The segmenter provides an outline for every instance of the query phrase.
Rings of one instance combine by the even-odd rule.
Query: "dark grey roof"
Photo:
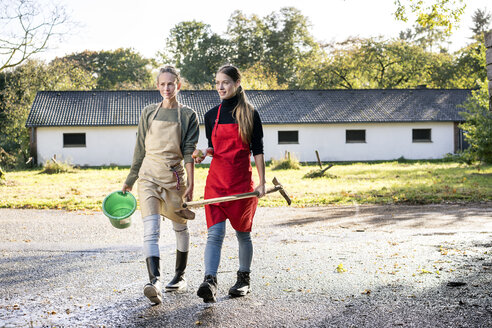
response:
[[[250,101],[259,112],[264,124],[332,123],[380,122],[463,121],[459,112],[464,110],[460,106],[471,93],[469,89],[395,89],[387,90],[363,89],[359,90],[248,90],[247,94]],[[159,91],[43,91],[37,93],[26,123],[27,127],[44,126],[97,126],[120,125],[137,125],[141,111],[147,104],[161,102]],[[179,93],[179,101],[195,110],[198,114],[200,123],[202,123],[205,112],[219,103],[220,100],[215,90],[202,90],[196,91],[186,90]]]

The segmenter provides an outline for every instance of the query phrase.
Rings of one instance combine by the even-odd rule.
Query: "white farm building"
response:
[[[425,89],[362,90],[288,90],[246,91],[249,99],[259,113],[263,123],[265,160],[282,158],[287,150],[301,161],[316,161],[315,150],[318,150],[322,161],[357,161],[390,160],[402,157],[409,159],[438,159],[463,147],[462,134],[457,125],[464,120],[458,112],[465,110],[461,107],[472,90],[453,89],[452,90]],[[56,155],[57,159],[83,166],[124,165],[131,164],[138,122],[141,111],[146,105],[162,101],[158,91],[44,91],[37,94],[26,123],[30,129],[31,143],[31,152],[37,163],[42,163]],[[188,91],[179,92],[179,101],[193,108],[198,114],[200,125],[199,148],[206,148],[207,143],[203,123],[204,113],[219,103],[218,94],[212,90]]]

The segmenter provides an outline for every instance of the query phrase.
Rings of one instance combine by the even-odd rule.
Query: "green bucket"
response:
[[[137,206],[137,202],[134,196],[130,192],[126,192],[124,195],[122,191],[115,191],[108,195],[104,200],[102,204],[102,209],[104,214],[109,218],[110,222],[115,228],[122,229],[129,227],[131,224],[131,216],[135,211]]]

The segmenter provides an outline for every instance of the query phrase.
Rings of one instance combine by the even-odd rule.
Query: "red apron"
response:
[[[238,129],[238,124],[218,124],[220,115],[221,105],[220,104],[214,127],[212,131],[212,143],[214,147],[214,152],[207,178],[205,188],[204,199],[219,197],[254,191],[252,177],[252,169],[250,161],[250,147],[242,141]],[[252,223],[258,202],[258,197],[252,197],[233,201],[214,204],[209,205],[205,205],[205,211],[207,224],[207,228],[224,221],[228,218],[233,228],[238,231],[245,232],[251,231]]]

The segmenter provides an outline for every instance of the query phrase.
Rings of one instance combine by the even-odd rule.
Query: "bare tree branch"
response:
[[[11,68],[21,64],[35,54],[39,53],[46,49],[50,40],[56,36],[60,36],[64,34],[60,27],[68,22],[68,17],[64,9],[61,5],[55,4],[50,8],[44,8],[40,4],[33,0],[4,0],[1,6],[0,12],[4,13],[0,16],[0,72],[5,69]]]

